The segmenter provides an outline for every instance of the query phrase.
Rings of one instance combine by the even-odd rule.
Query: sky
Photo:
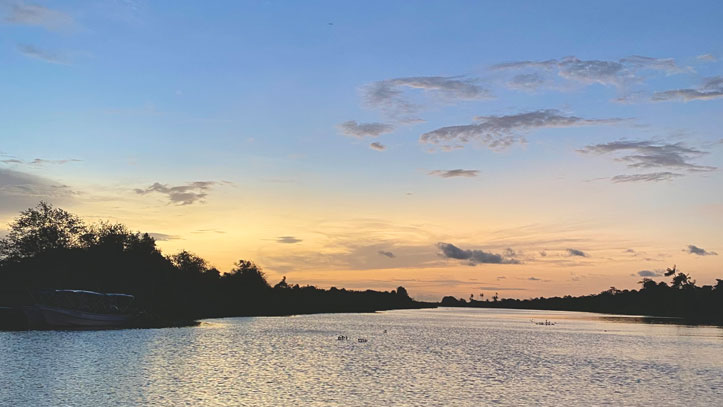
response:
[[[705,285],[723,277],[723,25],[723,5],[718,1],[548,1],[361,1],[36,1],[0,0],[0,236],[20,211],[44,200],[93,222],[106,219],[152,235],[166,255],[188,249],[224,272],[240,259],[252,260],[262,267],[272,284],[286,276],[290,283],[389,290],[401,285],[416,299],[439,300],[443,295],[527,298],[542,296],[597,293],[611,287],[635,289],[643,277],[659,278],[673,264]]]

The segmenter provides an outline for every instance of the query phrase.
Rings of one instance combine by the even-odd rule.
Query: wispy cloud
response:
[[[68,186],[57,182],[47,178],[9,169],[0,168],[0,214],[13,213],[34,205],[39,201],[43,200],[55,203],[71,201],[77,193]]]
[[[636,169],[653,168],[662,168],[681,169],[689,171],[713,171],[716,167],[695,164],[690,161],[706,154],[708,152],[689,147],[682,143],[662,143],[651,140],[631,141],[621,140],[612,142],[587,146],[578,151],[582,153],[608,154],[623,153],[617,160],[627,163],[627,167]],[[617,182],[638,181],[651,181],[669,179],[679,175],[663,172],[661,173],[632,175],[619,177]]]
[[[611,85],[619,87],[642,80],[643,71],[658,71],[670,74],[685,72],[690,69],[678,66],[673,58],[655,58],[643,56],[631,56],[616,60],[582,60],[572,56],[564,58],[539,61],[519,61],[492,65],[491,70],[530,70],[537,71],[538,75],[551,72],[564,79],[588,85],[593,84]],[[514,80],[511,85],[515,85]]]
[[[37,59],[48,63],[64,65],[68,63],[65,57],[59,55],[45,50],[40,49],[34,46],[26,44],[18,44],[17,49],[21,54],[28,57]]]
[[[302,242],[302,239],[299,239],[293,236],[281,236],[276,239],[277,244],[278,243],[289,244],[293,244]]]
[[[370,148],[371,148],[378,151],[383,151],[387,148],[384,145],[378,142],[373,142],[371,143],[370,144]]]
[[[474,265],[486,263],[491,264],[518,264],[521,262],[514,258],[504,256],[500,254],[497,254],[476,249],[468,250],[462,249],[452,244],[441,242],[436,245],[441,251],[441,256],[447,258],[462,260],[466,260],[469,265]]]
[[[543,128],[557,128],[615,124],[623,120],[618,118],[606,119],[587,119],[575,116],[568,116],[557,110],[547,109],[510,115],[496,116],[479,116],[475,118],[479,123],[444,127],[420,135],[420,143],[453,146],[476,141],[495,149],[505,148],[515,143],[525,142],[525,137],[520,133]]]
[[[75,23],[73,17],[63,12],[35,4],[29,4],[22,2],[18,2],[10,6],[6,16],[5,21],[10,23],[43,27],[49,30],[57,30],[72,27]]]
[[[651,277],[662,276],[662,273],[658,271],[644,270],[642,270],[637,272],[637,275],[641,277]]]
[[[389,251],[380,250],[379,249],[378,254],[389,258],[394,258],[396,257],[393,252]]]
[[[696,59],[701,61],[708,62],[713,62],[717,61],[717,58],[713,55],[709,53],[705,54],[702,54],[697,56]]]
[[[169,202],[179,205],[189,205],[198,202],[203,202],[203,200],[207,195],[207,191],[213,186],[217,184],[217,182],[211,181],[197,181],[185,185],[173,186],[169,186],[165,184],[161,184],[157,182],[144,189],[135,189],[135,193],[143,195],[155,192],[166,195]]]
[[[588,254],[582,251],[582,250],[571,248],[566,249],[568,256],[579,257],[588,257]]]
[[[638,182],[656,182],[672,180],[672,179],[683,176],[683,174],[670,172],[653,172],[655,173],[633,174],[612,176],[611,181],[615,183]]]
[[[405,90],[421,90],[433,98],[449,100],[470,100],[489,97],[488,91],[479,85],[477,79],[463,77],[425,76],[417,77],[404,77],[378,81],[367,85],[362,89],[363,97],[367,105],[373,108],[380,109],[394,117],[404,117],[408,120],[407,115],[417,112],[422,106],[410,100]]]
[[[434,170],[429,172],[428,175],[436,176],[444,178],[461,177],[475,177],[479,174],[479,170],[472,170],[454,169],[452,170]]]
[[[709,100],[723,97],[723,76],[717,76],[715,77],[707,78],[699,88],[687,88],[664,91],[654,93],[651,98],[654,101],[662,101],[679,100],[683,101],[704,100]]]
[[[389,124],[372,122],[373,123],[358,123],[352,120],[340,124],[339,128],[342,133],[346,135],[358,138],[371,137],[377,137],[383,134],[390,133],[395,127]]]
[[[717,253],[712,251],[708,251],[704,249],[691,244],[684,251],[690,254],[692,254],[702,256],[717,255]]]
[[[175,235],[171,235],[163,233],[153,232],[155,233],[148,233],[154,240],[159,241],[164,241],[175,240],[180,239],[180,236]]]

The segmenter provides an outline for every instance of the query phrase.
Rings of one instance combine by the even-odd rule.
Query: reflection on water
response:
[[[204,321],[200,327],[141,330],[41,332],[0,332],[0,406],[193,405],[477,405],[604,405],[723,405],[723,330],[717,327],[643,324],[630,317],[597,316],[592,314],[542,311],[443,308],[439,309],[393,311],[374,314],[329,314],[273,318],[231,318]],[[556,325],[534,324],[548,319]],[[341,334],[350,340],[338,340]]]

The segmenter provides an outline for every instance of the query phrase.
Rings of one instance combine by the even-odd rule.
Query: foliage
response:
[[[133,294],[136,298],[137,311],[145,314],[150,321],[174,321],[207,317],[251,315],[282,315],[318,312],[359,312],[398,308],[415,308],[425,305],[411,300],[403,286],[389,292],[339,290],[335,288],[325,290],[310,286],[288,285],[285,278],[272,288],[268,283],[265,274],[259,266],[248,260],[239,260],[229,273],[222,274],[201,257],[185,250],[165,257],[156,246],[155,241],[149,234],[131,231],[122,224],[103,222],[87,225],[78,217],[42,201],[35,207],[22,212],[10,226],[10,232],[0,243],[0,287],[5,291],[11,290],[27,292],[42,288],[64,288]]]

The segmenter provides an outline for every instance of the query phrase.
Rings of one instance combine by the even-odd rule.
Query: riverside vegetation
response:
[[[288,284],[285,278],[274,286],[270,285],[260,267],[248,260],[239,260],[230,272],[222,274],[202,258],[187,251],[168,256],[161,253],[153,237],[147,233],[133,232],[123,225],[104,222],[88,225],[77,216],[41,201],[36,207],[25,210],[9,226],[9,232],[0,242],[0,305],[15,305],[31,299],[22,295],[40,289],[78,289],[102,292],[128,293],[135,296],[136,326],[146,327],[184,325],[201,318],[235,316],[266,316],[332,312],[368,312],[391,309],[428,307],[435,305],[412,300],[403,286],[391,291],[356,291],[334,288],[328,289]]]

